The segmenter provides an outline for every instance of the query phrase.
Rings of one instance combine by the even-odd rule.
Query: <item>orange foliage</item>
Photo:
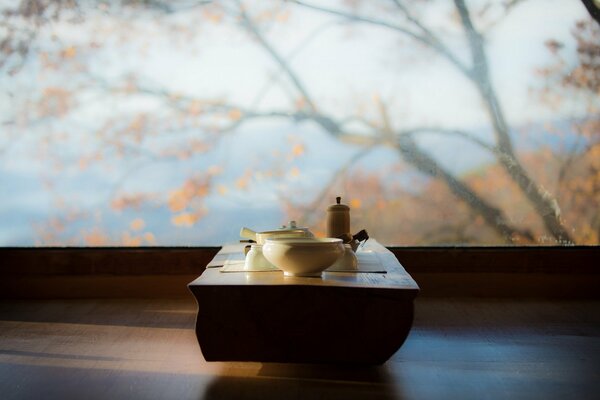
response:
[[[217,190],[217,191],[220,195],[224,195],[227,194],[228,190],[228,188],[224,185],[218,185]]]
[[[130,229],[136,231],[142,230],[143,229],[145,225],[145,221],[144,220],[140,218],[135,218],[130,224]]]
[[[220,169],[211,167],[206,174],[187,179],[181,187],[172,191],[169,195],[168,202],[168,206],[171,211],[178,214],[174,215],[171,219],[171,223],[176,226],[183,227],[189,227],[194,225],[199,219],[205,215],[206,211],[202,200],[210,193],[211,178],[220,172]]]
[[[182,211],[187,205],[189,200],[184,191],[180,189],[170,192],[168,201],[168,205],[171,211],[176,212]]]
[[[143,236],[144,240],[149,244],[153,245],[157,242],[156,241],[154,234],[150,232],[147,232],[143,234]]]
[[[142,237],[136,236],[132,236],[129,232],[125,232],[122,234],[121,241],[122,245],[136,247],[142,245],[143,241]]]
[[[304,154],[305,149],[303,144],[299,143],[298,143],[294,145],[292,149],[292,154],[296,157],[300,156],[303,154]]]
[[[84,233],[83,237],[83,241],[85,245],[90,246],[105,246],[110,244],[110,240],[108,236],[99,230],[95,229],[90,232]]]
[[[127,208],[139,209],[143,203],[147,202],[152,197],[148,194],[140,193],[135,193],[133,194],[125,194],[118,197],[112,200],[111,205],[112,208],[118,211],[125,210],[123,209]]]
[[[252,176],[252,171],[248,168],[241,177],[236,180],[236,185],[238,188],[243,190],[247,188],[249,184],[250,180]]]
[[[482,216],[474,212],[470,206],[458,200],[442,180],[421,177],[416,184],[396,186],[386,183],[391,177],[378,173],[366,174],[357,171],[330,189],[325,201],[318,205],[310,224],[314,231],[325,232],[325,209],[338,194],[351,208],[351,229],[353,233],[365,227],[371,235],[387,244],[404,245],[460,244],[492,245],[504,242],[504,238],[487,224]],[[545,148],[521,155],[523,164],[542,187],[557,198],[562,208],[562,217],[565,224],[570,230],[576,244],[597,244],[600,239],[600,214],[598,210],[600,203],[600,142],[590,146],[584,153],[578,154],[565,164],[565,156]],[[538,244],[556,244],[555,240],[548,234],[539,216],[514,182],[500,165],[491,164],[460,177],[464,182],[486,201],[502,210],[512,225],[518,228],[531,230]],[[287,214],[300,220],[302,215],[310,212],[288,203]],[[517,235],[511,239],[511,244],[532,244],[528,239]]]
[[[554,40],[545,43],[555,58],[554,63],[539,72],[551,82],[541,92],[541,96],[550,106],[559,107],[564,100],[576,95],[587,102],[585,109],[588,117],[576,119],[572,124],[570,133],[579,134],[581,141],[587,145],[585,151],[576,153],[568,152],[560,157],[554,156],[560,160],[551,160],[557,169],[554,180],[555,189],[563,213],[562,218],[566,225],[572,227],[572,233],[577,244],[597,244],[600,240],[600,215],[598,210],[600,203],[600,119],[597,99],[600,94],[600,26],[591,19],[578,21],[572,31],[577,47],[577,63],[567,62],[562,53],[563,44]],[[547,165],[537,165],[542,170],[547,169]],[[544,176],[546,183],[549,178]]]
[[[202,102],[198,100],[193,100],[195,101],[190,102],[188,109],[188,113],[194,116],[197,116],[201,114],[203,110],[203,104]]]
[[[223,12],[215,7],[204,7],[203,10],[203,17],[215,24],[220,23],[223,18]]]
[[[234,121],[235,121],[239,120],[242,116],[242,112],[238,109],[231,109],[228,113],[228,118]]]
[[[299,97],[295,102],[295,106],[297,110],[301,110],[305,108],[307,104],[306,99],[303,97]]]
[[[188,227],[194,225],[198,220],[202,216],[196,213],[182,213],[172,217],[171,220],[172,223],[177,226],[184,226]]]
[[[72,58],[76,56],[77,52],[76,48],[73,46],[71,46],[66,48],[61,52],[61,56],[66,59],[68,59]]]
[[[191,139],[183,146],[180,145],[175,147],[167,148],[163,149],[159,154],[163,157],[174,157],[180,160],[184,160],[188,159],[197,154],[205,153],[205,152],[209,151],[210,147],[207,143],[201,140],[197,139]]]
[[[354,198],[350,200],[350,202],[349,206],[352,208],[361,208],[362,204],[362,200],[358,198]]]
[[[65,89],[58,87],[46,87],[43,92],[42,97],[38,104],[38,113],[42,116],[63,116],[70,110],[72,101],[72,93]]]
[[[290,16],[290,11],[288,10],[284,10],[276,15],[276,17],[275,17],[278,22],[286,22],[289,20]]]
[[[187,179],[181,187],[173,191],[169,194],[168,205],[171,211],[175,212],[179,212],[189,207],[192,200],[204,197],[209,193],[210,185],[210,177],[207,176],[203,177],[199,177]]]

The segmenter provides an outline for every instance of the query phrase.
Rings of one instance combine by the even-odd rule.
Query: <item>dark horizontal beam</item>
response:
[[[565,247],[543,246],[529,246],[527,247],[387,247],[393,252],[404,267],[411,273],[463,273],[467,272],[484,273],[534,273],[559,274],[566,273],[593,274],[600,273],[600,246],[577,246]]]
[[[219,249],[219,247],[153,247],[131,248],[102,247],[84,248],[6,248],[0,248],[0,275],[111,275],[200,274]],[[409,273],[463,273],[467,272],[486,273],[575,273],[594,274],[600,272],[600,246],[544,247],[388,247],[396,256]]]
[[[218,251],[219,247],[146,247],[142,248],[0,248],[0,298],[71,298],[134,297],[161,298],[190,296],[187,285],[204,271],[206,265]],[[388,247],[421,287],[420,296],[469,297],[503,297],[526,298],[535,297],[558,298],[598,298],[600,281],[600,247]]]
[[[48,248],[0,248],[0,275],[153,275],[174,275],[201,274],[221,247],[146,247],[134,248],[100,247],[78,248]]]

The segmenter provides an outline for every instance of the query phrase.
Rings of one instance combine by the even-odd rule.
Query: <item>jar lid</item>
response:
[[[327,208],[327,211],[346,211],[350,210],[349,206],[342,204],[341,203],[341,197],[336,197],[336,202],[337,204],[332,205]]]

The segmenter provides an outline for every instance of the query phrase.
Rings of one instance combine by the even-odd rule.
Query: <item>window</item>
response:
[[[80,2],[40,0],[23,0],[2,6],[0,62],[2,132],[0,136],[0,246],[54,245],[214,245],[237,240],[240,226],[269,230],[291,219],[324,235],[325,209],[339,194],[352,209],[353,230],[366,229],[381,242],[389,245],[480,244],[598,244],[600,232],[599,56],[600,30],[580,2],[435,1],[431,2],[375,1],[101,1]]]

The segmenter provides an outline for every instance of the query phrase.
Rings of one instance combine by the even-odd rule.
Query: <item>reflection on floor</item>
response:
[[[2,399],[122,399],[126,398],[155,399],[314,399],[541,398],[594,398],[600,390],[600,302],[502,301],[462,299],[434,299],[420,298],[417,302],[415,326],[403,348],[385,365],[378,367],[354,367],[244,363],[205,363],[193,332],[196,304],[191,300],[83,300],[61,301],[0,301],[0,391]],[[323,332],[323,340],[335,340],[335,335],[344,332]]]

